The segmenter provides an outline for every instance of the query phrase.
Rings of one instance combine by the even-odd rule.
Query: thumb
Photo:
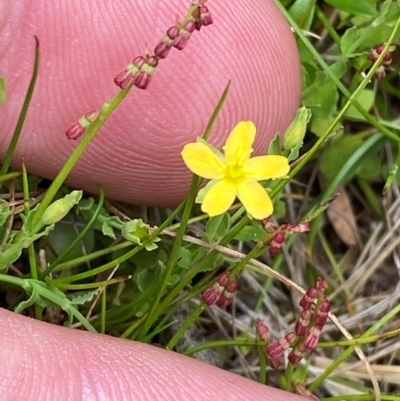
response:
[[[231,129],[241,120],[253,120],[259,132],[254,147],[256,153],[265,153],[270,141],[277,131],[284,132],[299,105],[301,77],[299,59],[295,41],[287,23],[272,0],[231,0],[207,2],[214,23],[192,33],[185,49],[180,52],[174,49],[158,65],[149,87],[145,91],[133,90],[104,126],[67,179],[70,185],[95,193],[100,184],[108,197],[149,206],[174,206],[186,196],[191,176],[181,159],[180,152],[185,144],[192,141],[203,132],[217,102],[229,80],[231,85],[228,97],[214,127],[210,138],[214,145],[220,147]],[[104,102],[111,99],[118,91],[113,79],[133,58],[142,55],[146,42],[151,53],[167,30],[176,23],[176,15],[185,16],[190,0],[136,0],[133,7],[131,0],[50,1],[46,0],[1,0],[0,29],[2,39],[0,43],[1,71],[7,82],[7,103],[0,108],[0,161],[4,156],[22,106],[33,64],[33,34],[40,40],[40,64],[37,85],[14,158],[14,167],[19,168],[22,157],[29,172],[51,179],[57,174],[76,144],[66,138],[64,132],[69,125],[91,110],[99,110]]]
[[[0,309],[0,317],[2,324],[2,335],[0,341],[0,389],[2,401],[13,401],[21,399],[40,401],[66,400],[83,401],[95,400],[120,401],[153,401],[176,400],[207,401],[211,399],[218,400],[238,401],[249,400],[300,401],[304,398],[263,385],[184,356],[152,346],[132,341],[65,328],[38,321]]]

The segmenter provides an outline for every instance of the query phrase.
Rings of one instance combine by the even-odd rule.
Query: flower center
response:
[[[225,176],[231,178],[232,180],[236,180],[242,178],[243,178],[243,165],[233,164],[226,166]]]

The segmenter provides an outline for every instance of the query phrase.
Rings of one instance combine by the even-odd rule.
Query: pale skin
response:
[[[209,0],[207,4],[215,23],[194,34],[183,52],[173,50],[157,69],[149,88],[145,91],[134,90],[104,127],[68,179],[68,184],[95,193],[101,184],[108,197],[146,206],[173,206],[183,199],[188,188],[191,174],[184,166],[180,154],[183,146],[201,134],[228,80],[232,82],[227,101],[213,129],[210,142],[219,147],[239,120],[252,120],[257,127],[255,154],[264,153],[274,133],[285,129],[295,114],[300,99],[300,67],[294,39],[286,22],[270,0],[234,0],[227,2]],[[13,168],[18,168],[23,157],[29,172],[53,179],[76,144],[65,137],[64,130],[82,115],[98,108],[118,91],[112,79],[136,56],[142,54],[145,43],[152,49],[175,20],[177,14],[184,14],[189,3],[184,0],[137,0],[133,8],[131,1],[29,0],[24,1],[2,0],[0,4],[0,73],[7,81],[7,103],[0,108],[0,161],[4,158],[27,88],[33,64],[34,45],[33,34],[39,38],[41,55],[40,70],[34,96],[13,163]],[[0,310],[2,329],[0,352],[0,392],[4,400],[135,400],[257,400],[296,401],[304,398],[279,391],[185,357],[147,345],[55,326]]]

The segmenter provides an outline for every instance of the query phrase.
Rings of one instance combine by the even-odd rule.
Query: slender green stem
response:
[[[197,306],[197,307],[188,317],[186,320],[179,329],[173,336],[168,343],[166,347],[166,349],[170,350],[174,349],[176,345],[183,335],[196,320],[201,314],[204,310],[205,308],[205,304],[201,304]]]
[[[36,286],[35,290],[36,290],[38,296],[42,297],[50,301],[54,304],[59,305],[63,309],[76,318],[87,330],[92,332],[96,332],[95,328],[91,325],[83,315],[68,301],[68,304],[65,303],[65,299],[60,299],[60,296],[52,291],[48,288],[40,286]],[[26,279],[5,274],[0,273],[0,282],[4,282],[20,287],[28,292],[31,287],[31,282],[39,281],[31,279]]]
[[[0,176],[0,183],[2,183],[6,181],[11,180],[20,176],[21,176],[21,172],[19,171],[14,171],[16,172],[11,172]],[[1,187],[0,185],[0,189],[1,191]]]
[[[210,264],[217,254],[219,252],[213,249],[205,258],[196,263],[182,279],[170,292],[160,304],[160,310],[164,310],[178,295],[182,291],[185,286],[189,284],[195,275],[196,276],[205,267]],[[224,246],[230,243],[237,234],[247,225],[249,221],[248,217],[245,217],[236,224],[225,236],[221,241],[221,245]]]
[[[101,325],[100,332],[103,334],[105,334],[106,322],[106,313],[107,315],[106,304],[107,306],[106,299],[107,287],[104,287],[103,292],[101,298],[102,298],[101,305]]]
[[[219,348],[231,346],[237,346],[252,347],[256,346],[261,347],[265,347],[266,345],[265,341],[261,340],[248,340],[240,339],[228,340],[226,339],[224,340],[208,341],[189,348],[189,349],[185,350],[183,354],[187,356],[191,356],[198,352],[202,351],[206,349],[215,348]]]
[[[127,95],[129,92],[130,88],[124,90],[120,90],[114,98],[110,102],[103,105],[102,109],[98,117],[89,127],[86,133],[76,147],[46,192],[38,208],[33,221],[33,225],[36,225],[40,220],[44,212],[50,204],[63,183],[86,149],[97,133],[112,113]]]
[[[321,56],[296,23],[284,6],[280,2],[279,0],[273,0],[276,5],[288,21],[295,31],[296,33],[314,57],[338,88],[348,100],[343,112],[340,113],[340,118],[336,118],[323,136],[325,140],[347,109],[352,104],[370,124],[389,138],[399,143],[400,138],[385,127],[364,109],[356,100],[358,96],[370,81],[379,66],[380,66],[392,43],[397,34],[399,27],[400,18],[398,19],[386,44],[383,51],[366,76],[363,81],[357,89],[357,91],[352,94],[340,80],[335,75]]]
[[[80,290],[95,289],[108,286],[114,284],[118,283],[122,281],[126,281],[130,276],[119,276],[119,277],[103,281],[98,281],[89,283],[81,284],[76,284],[54,283],[53,281],[49,281],[50,285],[61,289],[68,290]]]
[[[354,351],[354,347],[351,346],[339,355],[337,359],[326,368],[324,372],[309,386],[309,390],[312,392],[316,390],[329,375],[343,363]],[[400,305],[398,305],[390,311],[383,317],[377,322],[373,325],[362,335],[356,340],[359,341],[369,336],[373,333],[379,329],[388,322],[400,312]]]
[[[259,382],[262,384],[266,384],[267,378],[267,360],[265,352],[265,346],[257,346],[257,350],[259,358],[259,365],[260,369],[259,374]]]
[[[285,385],[286,387],[284,389],[289,391],[290,390],[293,383],[294,371],[294,366],[292,363],[288,362],[285,372]]]
[[[3,163],[0,172],[0,176],[5,175],[8,171],[21,133],[29,107],[34,91],[35,86],[39,68],[40,57],[39,42],[38,38],[35,35],[35,51],[34,66],[31,78],[26,96],[18,120],[13,136],[10,143]],[[1,189],[3,180],[0,180],[0,191]]]
[[[316,7],[316,14],[319,19],[323,25],[337,45],[340,45],[341,40],[340,36],[339,36],[329,20],[319,7]]]
[[[101,273],[115,267],[120,264],[129,259],[143,249],[145,245],[139,245],[141,246],[136,246],[131,250],[114,260],[96,268],[91,270],[74,275],[57,279],[51,279],[45,280],[49,283],[53,283],[56,287],[59,283],[69,283],[75,281],[81,280]],[[182,202],[168,218],[165,222],[158,227],[152,234],[150,239],[154,238],[161,234],[162,231],[171,224],[171,223],[180,212],[184,204]],[[122,244],[124,248],[126,243]],[[61,266],[59,264],[59,269]]]
[[[329,397],[324,397],[323,401],[376,401],[376,398],[374,394],[362,394],[356,393],[358,394],[349,394],[337,396]],[[400,401],[400,396],[396,395],[392,395],[384,394],[380,393],[381,397],[380,399],[383,401]]]
[[[169,257],[165,272],[159,287],[159,290],[151,306],[145,322],[141,328],[140,335],[143,338],[147,333],[154,322],[163,311],[159,306],[160,301],[165,292],[169,278],[170,278],[173,269],[179,257],[179,254],[191,213],[195,200],[198,187],[200,183],[199,177],[193,176],[190,188],[189,193],[186,199],[185,206],[181,222],[171,253]],[[224,104],[228,94],[230,86],[230,80],[224,90],[209,120],[202,137],[206,140],[209,135],[218,115]]]
[[[335,84],[348,99],[345,105],[339,112],[332,123],[323,135],[318,139],[314,145],[291,171],[288,179],[282,180],[272,192],[271,196],[277,194],[286,184],[290,179],[294,177],[315,154],[341,120],[345,113],[351,105],[354,105],[364,118],[372,125],[389,138],[397,142],[400,142],[400,137],[394,134],[367,112],[356,100],[357,98],[369,83],[377,69],[381,64],[391,45],[400,27],[400,17],[397,21],[387,42],[383,51],[366,76],[354,92],[350,93],[347,89],[334,74],[329,67],[306,37],[290,15],[278,0],[274,0],[275,3],[285,16],[297,34]]]
[[[193,176],[188,196],[187,196],[184,210],[180,226],[170,255],[168,261],[166,268],[161,281],[159,285],[159,289],[154,300],[153,301],[146,319],[141,328],[140,334],[141,338],[145,336],[159,315],[159,302],[164,293],[171,275],[174,267],[179,257],[179,254],[183,239],[186,232],[187,224],[189,220],[194,202],[196,197],[196,191],[198,187],[198,176]]]
[[[75,247],[85,236],[96,222],[98,216],[103,206],[105,198],[104,190],[100,186],[99,195],[99,201],[96,209],[93,215],[90,220],[85,226],[85,227],[73,241],[69,245],[56,259],[49,267],[40,274],[40,279],[44,278],[52,272],[58,265]]]
[[[247,253],[245,257],[244,257],[232,268],[231,273],[232,274],[239,277],[241,276],[245,267],[250,260],[258,257],[265,252],[265,248],[261,248],[257,245],[255,245],[251,250],[251,251]]]

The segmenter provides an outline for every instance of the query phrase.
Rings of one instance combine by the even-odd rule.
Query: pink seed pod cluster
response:
[[[298,233],[306,232],[310,230],[310,224],[308,221],[293,225],[289,223],[278,226],[274,223],[270,217],[263,220],[263,224],[266,231],[270,234],[270,238],[264,243],[268,248],[270,255],[274,256],[278,254],[282,251],[282,247],[286,238],[291,235]]]
[[[126,89],[134,85],[140,89],[146,89],[148,86],[159,61],[166,58],[173,47],[179,50],[183,50],[186,46],[192,34],[196,30],[200,30],[202,26],[207,26],[213,23],[212,17],[208,9],[204,4],[206,0],[201,0],[196,3],[192,3],[186,16],[182,21],[179,21],[173,26],[168,29],[163,37],[153,50],[153,55],[146,54],[136,58],[120,73],[115,77],[114,82],[122,89]]]
[[[279,367],[281,363],[281,358],[285,351],[292,348],[288,355],[288,360],[293,364],[299,363],[306,353],[311,350],[316,348],[323,328],[326,323],[330,309],[330,303],[327,297],[326,291],[328,287],[326,282],[319,278],[315,286],[309,288],[298,304],[302,307],[302,311],[295,325],[294,331],[289,333],[277,340],[273,341],[267,327],[259,320],[256,321],[256,330],[258,335],[266,341],[266,346],[265,351],[269,359],[270,366]]]
[[[206,289],[202,295],[202,299],[205,304],[210,305],[216,304],[218,307],[225,308],[230,305],[236,292],[238,285],[238,281],[237,277],[230,277],[229,273],[225,271],[219,278],[210,288]]]
[[[395,49],[395,46],[390,46],[388,51],[384,57],[382,61],[382,64],[378,67],[373,76],[376,80],[383,79],[386,75],[386,71],[390,66],[392,62],[393,58],[393,53]],[[375,63],[384,50],[385,46],[384,44],[380,44],[375,47],[370,51],[369,58],[373,63]]]
[[[179,50],[183,50],[186,46],[192,34],[195,30],[200,31],[202,26],[207,26],[213,23],[212,17],[208,9],[204,4],[207,0],[199,0],[190,5],[187,15],[182,21],[178,21],[175,25],[169,28],[164,36],[154,49],[154,54],[149,54],[147,50],[144,55],[135,57],[132,62],[127,65],[125,69],[118,74],[114,79],[115,84],[123,90],[128,90],[133,86],[143,90],[147,89],[150,83],[155,70],[158,65],[159,61],[166,58],[173,47]],[[87,114],[69,126],[66,131],[67,138],[71,140],[76,140],[85,134],[91,123],[98,117],[99,113],[94,111]],[[93,115],[96,114],[96,118],[88,118],[88,115]]]

